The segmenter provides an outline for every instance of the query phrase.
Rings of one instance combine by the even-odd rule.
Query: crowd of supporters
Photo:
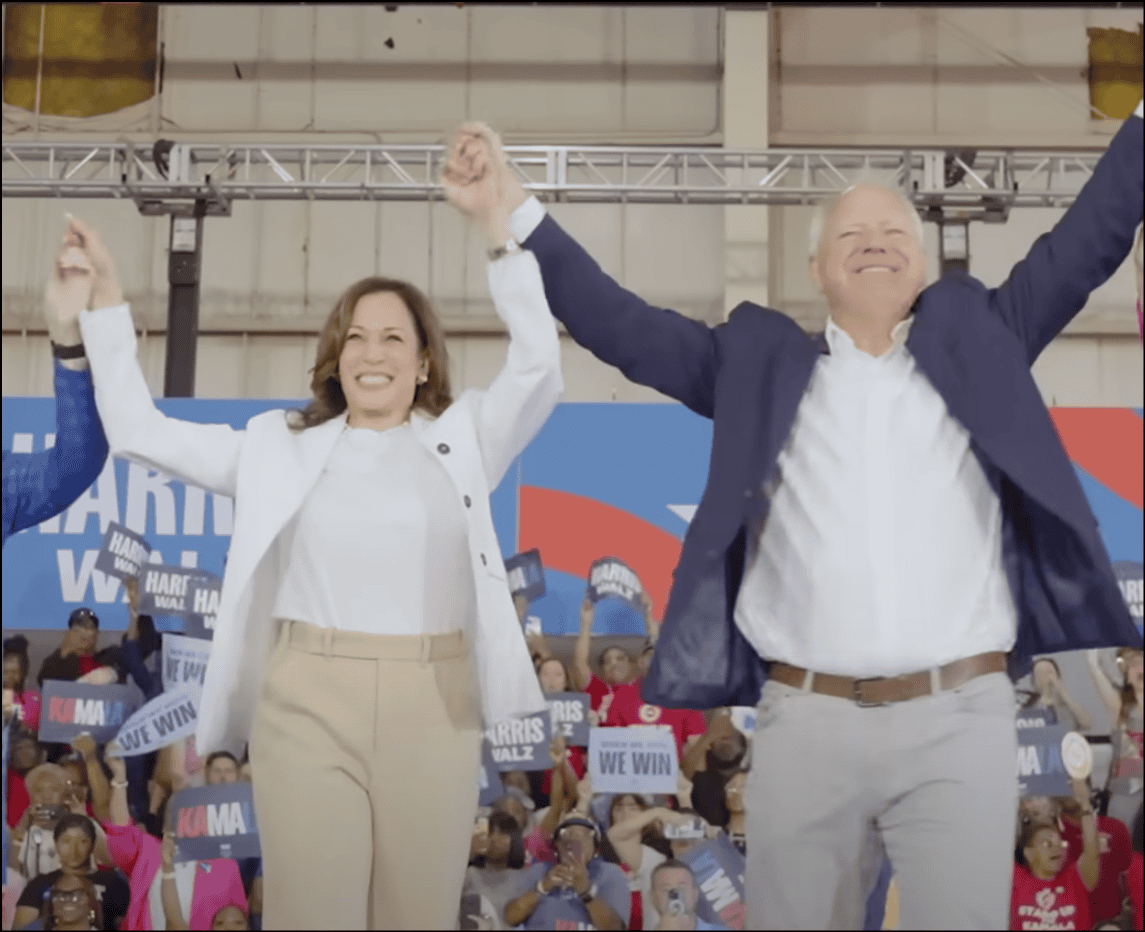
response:
[[[549,770],[502,772],[504,796],[476,811],[467,875],[458,913],[459,928],[552,928],[557,915],[579,917],[579,927],[618,929],[724,928],[696,915],[703,894],[686,856],[690,847],[722,836],[742,854],[746,852],[744,787],[751,757],[751,736],[735,726],[731,709],[667,710],[643,702],[642,682],[658,631],[649,603],[645,603],[648,638],[639,657],[611,645],[592,658],[593,605],[586,600],[570,666],[553,653],[543,635],[527,634],[541,691],[549,695],[574,690],[588,694],[592,726],[670,729],[678,751],[679,779],[675,795],[595,794],[588,773],[586,749],[552,738]],[[4,928],[259,929],[262,894],[261,859],[177,862],[168,813],[171,798],[184,787],[251,780],[250,762],[218,750],[201,755],[190,737],[151,755],[126,758],[82,735],[67,746],[37,740],[41,698],[31,679],[26,640],[14,636],[4,646],[5,721],[12,722],[7,779],[7,815],[11,841],[4,895]],[[1114,753],[1108,774],[1095,775],[1100,790],[1076,780],[1071,797],[1024,797],[1016,831],[1011,928],[1142,928],[1141,651],[1122,650],[1117,657],[1122,682],[1114,682],[1091,657],[1095,684],[1109,705]],[[100,619],[88,608],[73,611],[59,648],[47,657],[35,678],[135,684],[146,699],[158,695],[159,637],[150,618],[136,614],[133,594],[128,628],[119,645],[96,650]],[[1053,720],[1083,730],[1092,723],[1069,693],[1053,660],[1043,657],[1035,665],[1028,708],[1051,710]],[[528,606],[516,600],[523,622]]]

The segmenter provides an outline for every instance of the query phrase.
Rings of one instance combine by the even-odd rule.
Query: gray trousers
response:
[[[807,692],[770,680],[765,684],[758,710],[745,798],[747,812],[746,929],[861,929],[866,898],[877,878],[883,849],[891,859],[899,891],[900,929],[1004,929],[1008,928],[1018,796],[1014,691],[1006,673],[980,675],[958,689],[890,705],[864,708],[851,701]]]

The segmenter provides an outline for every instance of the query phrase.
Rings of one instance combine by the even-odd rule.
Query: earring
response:
[[[417,379],[418,384],[424,384],[428,381],[428,377],[423,375]]]

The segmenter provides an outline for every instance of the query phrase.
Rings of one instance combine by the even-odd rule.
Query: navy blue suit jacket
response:
[[[1075,201],[1050,232],[1039,237],[1002,286],[992,289],[966,274],[948,274],[919,294],[906,346],[921,371],[969,433],[972,448],[1002,504],[1005,567],[1020,622],[1009,670],[1015,679],[1027,671],[1033,654],[1106,646],[1141,645],[1142,639],[1123,599],[1093,515],[1032,376],[1032,363],[1128,256],[1142,215],[1142,120],[1132,115],[1118,132]],[[643,687],[644,700],[666,707],[691,708],[757,704],[767,667],[740,632],[732,617],[744,567],[747,522],[769,509],[769,482],[825,340],[808,335],[783,313],[743,302],[716,328],[648,304],[621,287],[548,215],[524,243],[538,258],[549,304],[575,341],[634,381],[654,388],[714,422],[708,482],[685,539],[656,651]]]

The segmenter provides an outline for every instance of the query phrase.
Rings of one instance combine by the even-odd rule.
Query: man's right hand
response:
[[[68,231],[78,236],[83,253],[88,259],[94,271],[94,279],[91,296],[91,310],[97,310],[122,304],[124,300],[113,259],[94,228],[83,222],[72,218]]]

